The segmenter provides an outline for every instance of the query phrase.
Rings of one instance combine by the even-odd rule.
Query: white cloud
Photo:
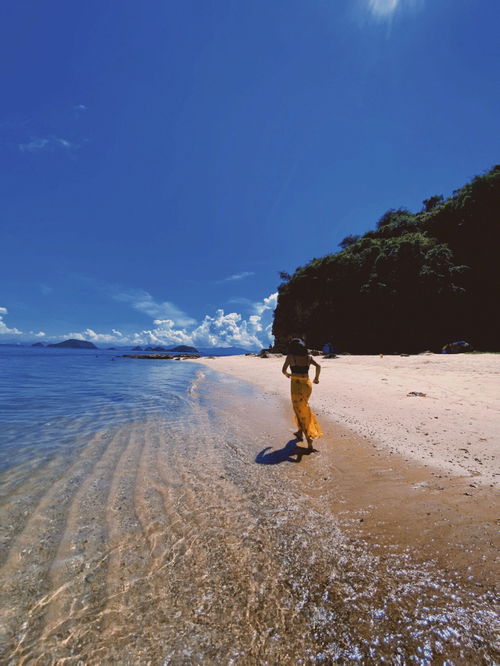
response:
[[[57,144],[65,148],[69,148],[73,147],[74,144],[64,139],[60,138],[55,138],[54,141]]]
[[[30,331],[30,335],[32,335],[36,337],[45,337],[45,332],[41,331],[40,331],[36,333],[34,331]]]
[[[109,293],[116,301],[129,303],[133,308],[150,316],[156,319],[166,319],[173,320],[177,325],[184,326],[190,326],[197,322],[172,303],[168,301],[158,302],[147,291],[140,289],[131,289],[127,290],[111,288]]]
[[[203,321],[192,333],[193,344],[201,346],[231,346],[258,347],[263,346],[261,342],[256,336],[257,330],[255,324],[249,320],[244,320],[240,314],[236,313],[231,313],[225,314],[223,309],[219,309],[213,317],[206,315]]]
[[[262,302],[254,304],[255,312],[260,315],[267,311],[272,311],[276,308],[278,296],[278,292],[275,292],[268,297],[264,298]]]
[[[238,281],[247,277],[249,277],[255,275],[255,272],[244,271],[243,272],[231,275],[217,282],[220,284],[221,283],[233,281]]]
[[[399,3],[399,0],[368,0],[370,9],[372,13],[378,16],[382,17],[391,15],[396,9]]]
[[[245,297],[236,297],[228,299],[227,303],[234,305],[242,305],[249,308],[253,308],[254,304],[255,303],[251,300]]]
[[[87,110],[87,106],[83,104],[78,104],[74,106],[74,109],[77,111],[83,112]]]
[[[64,339],[71,339],[86,340],[95,343],[124,342],[128,340],[118,331],[112,328],[112,333],[108,334],[104,333],[98,333],[88,327],[82,332],[72,332],[60,337]]]
[[[23,144],[19,144],[19,149],[24,152],[24,151],[35,152],[44,149],[50,143],[48,139],[44,138],[40,138],[38,139],[34,139],[27,143]]]
[[[15,335],[21,335],[23,332],[16,328],[9,328],[3,320],[3,316],[8,314],[8,310],[4,307],[0,307],[0,335],[8,335],[6,334]]]
[[[49,137],[43,137],[35,138],[28,142],[19,144],[19,149],[23,152],[29,152],[33,153],[56,148],[61,148],[67,150],[79,147],[72,142],[60,137],[51,136]]]
[[[192,323],[184,324],[169,317],[155,318],[151,328],[126,335],[114,328],[111,333],[98,333],[89,328],[82,332],[67,334],[65,338],[85,339],[97,343],[112,343],[138,345],[162,345],[185,344],[201,347],[222,346],[238,346],[246,348],[256,348],[267,347],[274,340],[271,333],[273,314],[277,301],[277,292],[259,302],[252,304],[252,313],[246,319],[239,313],[233,312],[225,313],[223,309],[217,310],[214,316],[206,315],[200,324],[189,318],[185,318]],[[164,302],[151,307],[149,299],[145,299],[149,310],[165,309]],[[172,304],[168,304],[171,309],[178,310]],[[141,292],[143,296],[147,292]]]
[[[395,14],[397,12],[404,9],[421,9],[425,0],[363,0],[372,16],[378,19],[385,20],[390,20]]]
[[[223,309],[217,310],[215,316],[206,315],[202,323],[191,332],[192,344],[200,346],[240,346],[250,348],[267,347],[274,340],[271,333],[272,327],[273,314],[277,301],[277,292],[262,300],[253,304],[253,312],[246,320],[241,314],[233,312],[225,314]]]

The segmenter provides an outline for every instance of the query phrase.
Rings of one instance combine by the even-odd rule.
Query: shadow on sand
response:
[[[296,444],[300,440],[294,439],[288,441],[282,449],[272,450],[272,447],[266,447],[255,457],[255,462],[259,464],[270,465],[279,464],[283,462],[288,462],[299,463],[304,455],[308,455],[318,451],[315,449],[310,449]]]

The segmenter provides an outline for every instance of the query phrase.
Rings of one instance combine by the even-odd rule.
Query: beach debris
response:
[[[409,397],[427,397],[427,394],[422,392],[416,391],[411,391],[406,395]]]
[[[465,353],[473,351],[472,346],[467,342],[463,340],[458,340],[460,341],[456,341],[443,345],[441,353],[451,354],[460,353]]]

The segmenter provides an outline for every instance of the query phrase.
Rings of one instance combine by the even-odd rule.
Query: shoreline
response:
[[[333,427],[340,425],[386,452],[399,454],[408,461],[441,470],[444,474],[471,480],[475,483],[498,489],[500,478],[497,454],[500,425],[500,354],[464,355],[445,355],[423,354],[416,356],[342,356],[332,359],[319,359],[322,369],[319,384],[313,387],[311,405],[321,422],[327,422]],[[267,394],[274,395],[289,403],[289,383],[280,371],[285,357],[272,354],[269,358],[233,356],[195,359],[205,366],[248,382],[260,388]]]
[[[325,435],[316,442],[319,452],[311,455],[299,444],[299,452],[303,452],[301,465],[284,465],[283,471],[287,477],[299,479],[302,490],[314,500],[334,514],[348,534],[369,544],[378,553],[395,547],[398,552],[407,552],[420,563],[435,562],[448,574],[487,588],[495,585],[498,578],[496,554],[499,543],[497,528],[498,514],[498,487],[488,481],[496,474],[493,468],[486,479],[476,473],[464,475],[435,465],[435,460],[406,455],[387,442],[367,435],[362,427],[358,433],[352,426],[356,409],[366,418],[366,406],[352,405],[351,419],[339,424],[325,406],[332,383],[325,370],[326,363],[331,368],[339,359],[321,359],[322,371],[319,385],[314,385],[311,403],[320,420]],[[244,419],[251,423],[261,403],[276,404],[276,423],[260,419],[256,432],[257,439],[268,439],[270,460],[274,456],[277,463],[285,462],[284,451],[294,442],[292,410],[288,393],[289,383],[280,372],[284,357],[265,358],[254,357],[221,357],[196,360],[207,368],[264,389],[258,400],[249,405]],[[352,371],[352,359],[357,372],[365,359],[345,357],[345,363],[339,374],[344,377]],[[285,424],[289,434],[287,447],[277,448],[277,430]],[[367,422],[366,427],[370,433],[382,424],[387,437],[387,414],[381,414],[379,423]],[[392,363],[403,361],[416,364],[427,358],[391,358]],[[326,389],[321,399],[317,396],[322,386]],[[428,386],[424,376],[418,386]],[[410,405],[419,398],[407,397]],[[234,411],[241,407],[235,399]],[[369,366],[375,361],[375,357],[369,357]],[[355,390],[350,386],[349,399]],[[428,419],[436,420],[432,411]],[[347,412],[345,401],[341,406]]]
[[[11,526],[1,588],[7,615],[3,646],[7,658],[34,662],[49,654],[53,661],[92,662],[97,654],[102,662],[183,661],[189,648],[200,662],[218,662],[245,655],[246,661],[282,663],[309,655],[322,659],[333,644],[342,661],[357,653],[368,663],[390,659],[393,653],[410,660],[425,644],[435,657],[494,660],[494,628],[495,528],[491,490],[483,486],[463,503],[463,479],[444,484],[423,467],[409,466],[397,454],[387,455],[343,427],[324,422],[325,436],[314,455],[304,449],[298,463],[289,403],[212,366],[187,367],[189,399],[185,410],[173,404],[163,415],[148,415],[141,400],[136,419],[94,432],[74,456],[32,474],[26,470],[3,505],[4,525]],[[256,627],[271,627],[272,635],[266,630],[256,643]]]

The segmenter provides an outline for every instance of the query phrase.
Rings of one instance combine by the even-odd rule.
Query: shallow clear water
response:
[[[34,456],[46,456],[56,451],[67,452],[68,448],[81,445],[84,437],[103,428],[152,416],[163,416],[180,409],[187,409],[187,391],[197,371],[192,363],[143,361],[123,358],[116,352],[104,351],[56,349],[0,348],[0,421],[2,425],[0,436],[0,469],[26,460]]]
[[[13,354],[0,353],[0,394],[7,396],[1,407],[3,469],[1,476],[2,567],[0,585],[3,614],[0,657],[5,663],[68,664],[333,664],[492,664],[496,661],[494,600],[491,590],[464,585],[462,579],[443,573],[431,562],[417,563],[407,549],[371,546],[345,532],[321,494],[308,492],[302,469],[314,460],[305,456],[302,465],[281,464],[267,454],[269,447],[289,449],[288,423],[280,405],[245,385],[189,362],[112,359],[112,353],[22,350]]]

